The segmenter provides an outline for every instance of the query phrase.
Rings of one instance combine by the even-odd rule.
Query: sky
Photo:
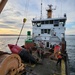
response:
[[[40,18],[41,10],[41,0],[8,0],[8,1],[1,14],[0,15],[0,34],[19,34],[22,26],[23,24],[23,18],[26,18],[27,20],[25,24],[23,29],[22,34],[26,35],[27,31],[32,31],[32,22],[31,22],[33,18]],[[47,18],[47,17],[46,13],[47,15],[46,9],[49,7],[47,6],[51,4],[54,6],[52,7],[57,9],[53,11],[53,17],[59,17],[64,15],[65,12],[67,16],[67,19],[65,27],[66,27],[66,32],[65,30],[66,35],[75,35],[75,0],[42,0],[43,5],[42,6],[42,16],[43,18]]]

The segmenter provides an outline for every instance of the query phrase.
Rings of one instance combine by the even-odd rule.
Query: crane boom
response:
[[[8,0],[1,0],[0,3],[0,13],[1,13],[4,7]]]

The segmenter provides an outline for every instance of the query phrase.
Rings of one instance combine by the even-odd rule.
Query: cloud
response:
[[[1,28],[0,30],[0,34],[18,34],[19,32],[19,31],[15,29],[13,30],[14,29],[5,28]]]
[[[12,29],[17,31],[17,29],[20,30],[22,26],[23,22],[23,18],[27,18],[27,21],[24,27],[24,28],[26,31],[29,27],[30,31],[32,28],[32,24],[31,22],[33,18],[38,17],[40,18],[41,8],[41,0],[39,0],[39,3],[38,0],[15,0],[11,1],[13,0],[8,0],[8,1],[3,11],[0,16],[0,29],[3,28],[9,29],[8,28],[10,29],[8,30]],[[70,28],[73,28],[75,21],[75,14],[74,16],[75,12],[75,0],[70,1],[72,0],[60,0],[62,1],[58,0],[42,0],[43,3],[42,8],[43,9],[42,12],[43,17],[47,18],[45,17],[47,17],[47,13],[46,10],[48,7],[47,5],[51,4],[55,6],[52,7],[55,8],[56,6],[56,10],[53,11],[53,18],[54,16],[56,17],[61,15],[62,17],[65,12],[67,15],[66,28],[67,26],[66,34],[73,34],[71,33],[73,32],[74,34],[74,29],[73,31],[71,31],[72,29]],[[69,30],[69,33],[68,32]]]
[[[75,22],[69,22],[71,23],[67,23],[66,28],[66,34],[71,35],[69,34],[75,35]]]
[[[3,28],[12,28],[6,25],[2,25],[4,24],[0,25],[1,28],[0,29]]]
[[[74,29],[70,28],[72,29],[68,28],[70,29],[67,28],[65,32],[67,35],[75,35],[75,29]]]

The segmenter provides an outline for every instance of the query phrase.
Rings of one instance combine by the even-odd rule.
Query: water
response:
[[[14,44],[15,46],[18,36],[0,36],[0,51],[9,52],[10,54],[10,51],[7,45],[10,44]],[[20,36],[20,38],[18,42],[19,47],[20,46],[24,45],[25,40],[26,36]]]
[[[70,71],[70,75],[75,75],[75,64],[74,66],[75,62],[75,36],[66,36],[67,46],[67,51],[69,58]]]
[[[74,66],[75,62],[75,36],[66,36],[67,46],[67,51],[69,58],[70,71],[70,75],[75,75],[75,64]],[[3,51],[11,53],[10,52],[10,51],[7,45],[10,44],[16,44],[17,38],[19,36],[0,36],[0,50]],[[26,36],[21,36],[19,40],[18,45],[22,46],[23,44],[24,46],[24,42],[26,38]]]

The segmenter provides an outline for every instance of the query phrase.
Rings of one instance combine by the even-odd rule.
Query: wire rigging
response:
[[[25,4],[24,9],[25,16],[24,14],[25,17],[26,15],[26,18],[23,19],[23,24],[21,30],[17,39],[16,44],[16,46],[19,40],[23,29],[26,21],[27,16],[28,12],[28,8],[29,4],[28,0],[27,0],[23,3]]]
[[[30,0],[25,0],[24,5],[24,16],[27,17],[28,13],[29,2],[28,1]]]
[[[42,18],[42,0],[41,1],[41,20]]]
[[[62,14],[62,0],[61,1],[61,16]]]

